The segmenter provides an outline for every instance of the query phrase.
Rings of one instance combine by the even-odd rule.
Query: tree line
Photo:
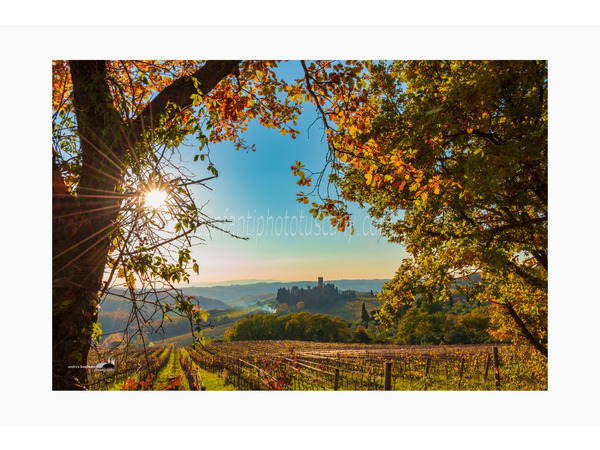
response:
[[[396,326],[384,330],[376,317],[377,311],[368,312],[363,308],[361,320],[351,323],[330,315],[305,312],[280,315],[259,313],[245,318],[235,324],[225,335],[225,339],[230,341],[253,340],[294,340],[324,342],[337,342],[378,343],[414,345],[463,344],[477,344],[498,342],[491,332],[495,327],[488,307],[471,307],[460,304],[451,306],[438,302],[416,302],[405,307]]]
[[[349,324],[338,317],[333,317],[323,314],[311,314],[307,312],[292,313],[281,316],[273,315],[257,314],[243,319],[235,324],[232,329],[228,330],[225,335],[226,339],[231,341],[250,340],[294,340],[324,342],[352,342],[353,336],[349,328]]]

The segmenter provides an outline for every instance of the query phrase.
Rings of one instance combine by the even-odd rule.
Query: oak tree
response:
[[[277,77],[277,61],[54,61],[52,74],[53,92],[53,138],[52,159],[53,181],[53,263],[52,267],[53,313],[53,389],[78,389],[86,387],[86,362],[91,346],[101,333],[97,323],[98,309],[104,295],[121,295],[131,302],[130,322],[142,340],[147,327],[158,328],[174,313],[188,317],[193,331],[200,331],[207,314],[173,288],[173,283],[189,280],[188,270],[199,270],[190,253],[196,231],[203,227],[218,228],[222,224],[202,213],[202,207],[195,204],[190,187],[195,184],[209,188],[207,184],[219,172],[210,159],[210,144],[226,140],[233,141],[237,149],[255,150],[255,146],[244,141],[243,133],[252,119],[293,138],[299,131],[295,128],[303,99],[308,93],[304,78],[290,84]],[[178,157],[179,147],[189,137],[196,137],[199,145],[193,160],[205,164],[209,176],[199,178],[192,175]],[[124,289],[114,290],[115,280],[119,280]]]
[[[366,207],[384,236],[407,247],[408,256],[380,295],[386,302],[378,315],[384,325],[389,325],[399,316],[402,306],[419,298],[425,300],[451,296],[451,289],[455,289],[473,301],[492,302],[500,327],[496,336],[527,344],[547,358],[547,279],[548,267],[547,236],[548,218],[547,61],[396,61],[392,62],[365,62],[351,90],[339,83],[346,68],[335,66],[306,74],[312,102],[318,105],[328,138],[330,160],[328,181],[338,190],[334,195],[318,195],[311,210],[315,217],[328,218],[343,231],[351,222],[345,205],[349,200]],[[292,168],[303,187],[323,178],[323,172],[309,172],[299,161]],[[310,194],[321,194],[317,191],[299,193],[300,201],[307,203]]]

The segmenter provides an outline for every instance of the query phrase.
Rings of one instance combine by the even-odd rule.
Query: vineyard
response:
[[[151,389],[176,390],[294,390],[298,391],[329,390],[547,390],[547,378],[546,374],[538,375],[527,367],[510,346],[493,347],[484,345],[462,346],[395,346],[321,343],[294,341],[247,341],[243,342],[215,342],[201,348],[181,347],[154,347],[144,350],[98,352],[88,362],[90,390]],[[107,369],[95,368],[99,363],[110,361],[115,367]]]

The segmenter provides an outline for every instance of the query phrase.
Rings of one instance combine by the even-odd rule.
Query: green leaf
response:
[[[101,339],[102,334],[101,323],[97,322],[99,323],[93,323],[92,338],[96,343],[99,343]]]
[[[81,353],[77,350],[74,351],[69,354],[70,358],[74,358],[80,364],[83,358]]]

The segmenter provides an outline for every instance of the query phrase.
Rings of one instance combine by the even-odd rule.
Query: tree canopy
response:
[[[243,319],[235,324],[231,329],[226,332],[226,339],[231,341],[242,340],[294,340],[324,342],[352,342],[352,336],[347,323],[337,317],[321,314],[311,314],[307,312],[286,314],[282,316],[270,315],[254,315]]]
[[[352,200],[366,207],[384,235],[391,241],[404,244],[410,256],[402,262],[394,279],[386,284],[381,295],[386,301],[379,315],[384,325],[397,318],[400,307],[418,298],[431,299],[448,295],[453,286],[469,298],[497,304],[496,320],[502,323],[500,334],[516,336],[516,342],[528,342],[544,355],[548,352],[543,344],[547,335],[547,175],[547,63],[543,61],[397,61],[366,63],[364,72],[365,96],[356,98],[356,108],[352,113],[341,116],[335,113],[335,101],[323,110],[323,120],[327,122],[330,151],[335,154],[330,181],[339,188],[340,198],[331,197],[323,204],[313,203],[314,216],[331,215],[333,224],[346,225],[349,218],[344,203]],[[301,186],[311,178],[299,173]],[[457,279],[471,280],[457,285]]]
[[[305,66],[304,76],[287,83],[276,75],[277,61],[54,61],[52,74],[53,92],[53,148],[53,389],[85,388],[86,369],[76,368],[85,363],[91,345],[101,332],[96,322],[100,300],[117,279],[122,281],[132,305],[130,324],[138,329],[130,338],[143,335],[142,326],[167,320],[171,312],[189,317],[194,332],[200,332],[206,314],[179,293],[174,294],[175,309],[150,299],[149,294],[174,292],[172,283],[189,280],[188,270],[199,270],[189,251],[199,227],[219,228],[222,223],[207,216],[195,203],[189,188],[194,184],[210,188],[206,183],[219,172],[210,159],[210,143],[231,140],[238,149],[255,150],[255,146],[244,141],[243,133],[251,119],[293,138],[297,135],[296,121],[302,110],[302,101],[310,98],[309,80],[319,79],[322,68],[332,66],[328,61]],[[191,135],[198,139],[198,152],[193,158],[207,163],[208,177],[194,177],[177,159],[178,146]],[[358,75],[353,67],[361,67],[360,62],[347,62],[338,68],[340,75],[349,79]],[[164,206],[152,205],[149,197],[164,197]]]

